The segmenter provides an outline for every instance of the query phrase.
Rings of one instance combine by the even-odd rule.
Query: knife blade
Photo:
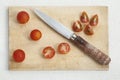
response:
[[[70,40],[76,45],[84,52],[88,55],[94,60],[100,64],[104,65],[108,65],[109,64],[111,60],[109,56],[104,53],[89,43],[81,37],[77,35],[62,24],[52,18],[41,11],[37,9],[34,9],[35,14],[40,18],[47,24],[57,32],[66,38]]]

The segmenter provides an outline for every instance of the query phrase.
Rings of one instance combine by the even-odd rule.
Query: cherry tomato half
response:
[[[90,25],[92,26],[96,26],[98,23],[98,15],[97,14],[93,16],[90,20]]]
[[[58,52],[61,54],[65,54],[69,52],[70,50],[70,45],[67,43],[60,43],[58,46]]]
[[[72,28],[74,32],[78,32],[82,31],[83,28],[79,20],[75,22],[74,21]]]
[[[42,34],[40,30],[36,29],[35,29],[31,31],[30,35],[31,39],[35,41],[39,40],[42,36]]]
[[[24,24],[28,22],[30,17],[29,18],[29,14],[25,11],[20,11],[17,15],[17,20],[20,24]]]
[[[47,47],[46,46],[43,50],[43,52],[42,52],[44,57],[48,59],[51,59],[53,56],[54,58],[55,52],[54,48],[53,48],[50,46]]]
[[[89,19],[87,14],[84,10],[84,13],[83,11],[80,17],[80,21],[83,23],[88,23],[89,21]]]
[[[84,28],[84,33],[88,35],[93,35],[94,33],[93,29],[90,25],[86,25],[85,30]]]
[[[18,49],[14,51],[13,56],[14,61],[19,62],[20,62],[24,61],[25,57],[25,52],[23,50],[19,49]]]

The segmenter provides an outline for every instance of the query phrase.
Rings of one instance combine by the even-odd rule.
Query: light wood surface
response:
[[[98,14],[99,18],[99,23],[94,29],[95,34],[93,36],[89,36],[85,35],[83,31],[78,33],[76,33],[93,45],[105,53],[108,54],[108,11],[107,7],[101,7],[93,6],[95,7],[89,6],[85,7],[81,6],[67,7],[57,7],[53,6],[53,7],[48,6],[46,7],[9,7],[9,69],[12,70],[108,70],[109,66],[107,65],[101,65],[97,63],[88,56],[78,48],[74,45],[71,42],[60,35],[53,30],[41,20],[34,14],[33,9],[36,8],[40,9],[40,10],[58,21],[64,25],[71,30],[73,29],[71,27],[74,21],[79,20],[79,18],[81,14],[82,11],[86,11],[89,17],[89,18],[96,14]],[[25,51],[26,55],[24,62],[20,63],[16,63],[12,58],[13,51],[17,49],[22,49]],[[24,10],[28,12],[30,16],[30,19],[28,23],[26,24],[19,24],[16,19],[16,16],[19,11],[21,11]],[[42,57],[42,51],[45,46],[52,46],[56,51],[55,57],[49,60]],[[69,43],[71,47],[71,51],[68,54],[62,55],[57,52],[57,47],[60,42],[65,42]],[[32,41],[29,36],[30,32],[34,29],[39,29],[42,33],[43,34],[41,39],[38,41]]]

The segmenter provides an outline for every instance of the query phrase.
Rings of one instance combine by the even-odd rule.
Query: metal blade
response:
[[[74,33],[70,30],[66,28],[68,27],[66,27],[60,23],[50,17],[39,10],[37,9],[34,10],[34,11],[38,17],[39,17],[52,28],[59,33],[68,39],[70,39],[70,38]]]

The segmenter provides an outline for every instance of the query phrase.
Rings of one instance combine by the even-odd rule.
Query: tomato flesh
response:
[[[35,41],[39,40],[42,36],[42,34],[40,30],[36,29],[35,29],[31,31],[30,35],[31,39]]]
[[[14,61],[19,62],[23,62],[25,58],[25,52],[23,50],[19,49],[18,49],[14,51],[13,56]]]
[[[79,32],[83,30],[81,29],[83,29],[81,24],[79,20],[75,22],[74,21],[72,28],[74,32]]]
[[[80,21],[83,23],[88,23],[89,21],[89,19],[87,13],[85,11],[81,13],[83,14],[80,16]]]
[[[51,46],[49,46],[44,48],[42,53],[43,53],[44,58],[50,59],[54,57],[55,53],[54,47],[53,49]]]
[[[70,45],[67,43],[60,43],[58,46],[58,52],[61,54],[65,54],[69,52],[70,50]]]
[[[96,26],[98,23],[98,15],[94,15],[91,19],[90,22],[91,27],[92,26]]]
[[[29,18],[29,14],[25,11],[20,11],[17,15],[17,20],[20,24],[24,24],[28,22],[30,17]]]
[[[93,35],[94,33],[93,29],[90,25],[86,25],[85,30],[84,28],[84,33],[88,35]]]

